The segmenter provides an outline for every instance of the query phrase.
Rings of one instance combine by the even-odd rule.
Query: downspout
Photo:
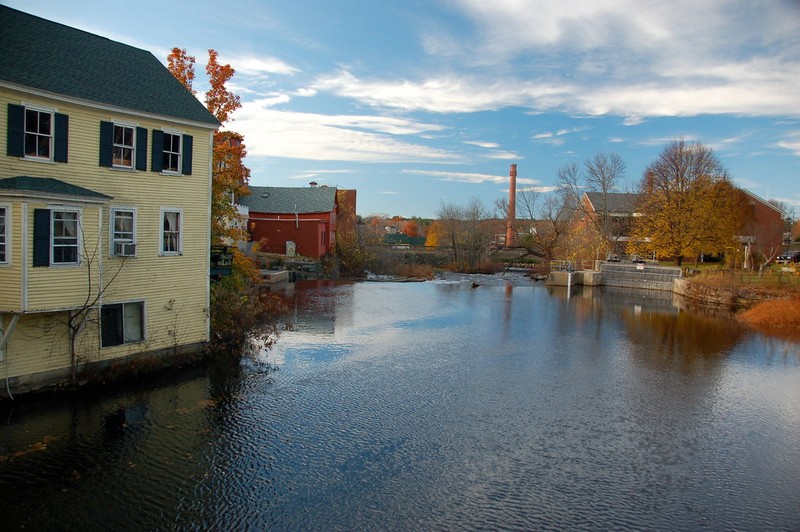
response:
[[[21,260],[21,310],[23,313],[27,311],[28,303],[28,203],[24,202],[20,204],[22,208],[21,219],[21,256],[19,260]]]

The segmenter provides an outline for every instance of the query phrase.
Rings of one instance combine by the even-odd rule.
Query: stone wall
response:
[[[781,300],[790,299],[790,295],[786,293],[781,293],[740,286],[723,287],[719,286],[710,286],[684,279],[676,279],[674,283],[674,293],[681,296],[697,301],[727,308],[733,310],[746,309],[762,301],[771,300]]]

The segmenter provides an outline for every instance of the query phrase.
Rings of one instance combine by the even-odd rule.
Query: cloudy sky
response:
[[[252,185],[306,186],[309,181],[358,190],[358,213],[432,217],[442,202],[465,204],[474,196],[489,206],[507,194],[509,164],[518,164],[519,186],[551,191],[558,168],[602,152],[618,152],[627,162],[626,189],[635,188],[645,168],[670,141],[681,138],[712,146],[738,185],[768,199],[778,199],[800,210],[800,0],[554,0],[261,0],[169,2],[97,0],[0,0],[9,6],[148,50],[163,61],[175,45],[198,57],[196,90],[205,91],[204,67],[210,47],[238,71],[230,85],[244,104],[228,127],[245,135]]]

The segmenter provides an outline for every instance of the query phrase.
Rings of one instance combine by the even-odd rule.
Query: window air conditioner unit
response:
[[[135,256],[136,252],[136,243],[115,243],[115,256],[121,256],[126,257]]]

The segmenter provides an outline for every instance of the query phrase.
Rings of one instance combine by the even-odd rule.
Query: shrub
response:
[[[261,285],[261,277],[254,263],[245,255],[237,250],[234,255],[233,273],[212,284],[210,298],[211,340],[208,353],[213,357],[232,357],[237,359],[247,353],[248,349],[255,345],[269,347],[277,340],[280,318],[286,314],[287,309],[285,303],[281,297],[264,289]]]

